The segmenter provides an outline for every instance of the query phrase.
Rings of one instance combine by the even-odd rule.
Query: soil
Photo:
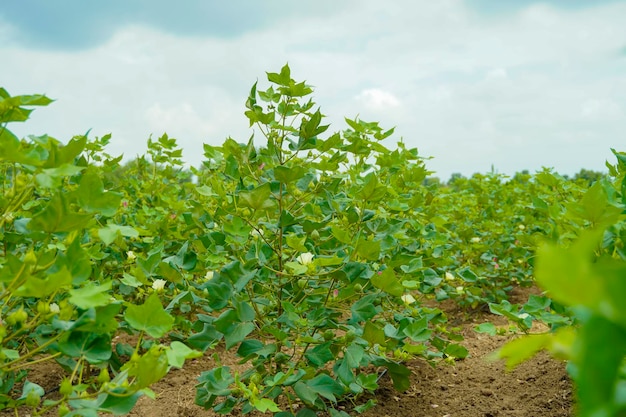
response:
[[[493,352],[516,335],[512,334],[494,337],[476,333],[473,329],[476,325],[488,321],[508,329],[507,323],[501,317],[478,311],[466,311],[451,303],[440,306],[445,310],[451,323],[462,327],[465,340],[461,343],[471,352],[469,357],[452,365],[440,364],[436,369],[424,361],[413,361],[408,364],[412,372],[410,388],[402,394],[394,390],[390,380],[384,376],[380,382],[381,386],[374,396],[378,404],[360,416],[367,417],[461,417],[544,416],[565,417],[574,415],[572,386],[565,370],[565,364],[542,353],[510,372],[506,371],[503,362],[488,359]],[[166,378],[152,387],[157,395],[156,401],[142,397],[129,416],[138,417],[212,417],[217,415],[194,404],[196,378],[203,371],[214,366],[212,354],[186,363],[184,369],[171,370]],[[46,388],[55,386],[64,374],[53,365],[45,365],[34,369],[29,378]],[[533,289],[523,289],[514,291],[512,302],[525,302]],[[226,355],[219,355],[223,364],[236,364],[237,359]],[[346,407],[345,411],[352,415],[358,415]],[[12,415],[0,412],[0,416]],[[253,417],[263,414],[248,414]],[[546,329],[536,328],[535,332]]]

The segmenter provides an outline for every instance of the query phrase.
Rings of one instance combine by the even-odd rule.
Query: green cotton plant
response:
[[[391,151],[381,143],[394,132],[382,129],[375,123],[346,119],[348,129],[328,135],[321,111],[310,98],[312,90],[306,83],[293,80],[287,64],[279,72],[266,74],[271,86],[262,92],[255,83],[246,102],[246,116],[263,138],[261,145],[252,138],[245,145],[228,138],[221,147],[204,145],[206,160],[198,174],[197,198],[211,208],[203,216],[209,228],[201,239],[207,250],[219,256],[207,261],[213,270],[198,288],[206,294],[204,309],[186,343],[203,350],[221,341],[241,358],[246,370],[236,371],[222,364],[202,373],[197,386],[196,403],[224,414],[239,406],[245,414],[253,410],[271,412],[282,417],[312,415],[315,410],[326,410],[333,416],[348,415],[336,405],[377,389],[380,376],[388,374],[399,391],[409,387],[409,371],[402,362],[414,354],[430,360],[463,358],[468,352],[450,340],[460,338],[445,331],[445,315],[438,309],[418,306],[412,294],[422,280],[425,266],[415,263],[419,249],[414,237],[423,226],[411,215],[420,210],[421,184],[427,173],[417,151],[400,145]],[[355,408],[360,412],[374,405],[374,400]],[[228,261],[220,268],[218,259]],[[295,403],[303,405],[297,413]]]
[[[164,308],[156,290],[141,305],[112,298],[113,279],[99,266],[101,260],[112,255],[106,253],[111,230],[122,235],[134,229],[111,223],[121,204],[122,194],[106,190],[100,174],[115,165],[116,161],[103,155],[102,148],[107,139],[90,143],[83,135],[64,144],[48,136],[19,140],[6,127],[7,123],[26,120],[31,110],[27,107],[51,103],[45,96],[9,96],[5,89],[0,89],[0,180],[3,192],[0,198],[0,239],[3,243],[0,258],[0,410],[13,410],[16,416],[22,409],[39,416],[56,408],[59,415],[97,416],[99,412],[121,414],[129,412],[141,395],[153,395],[148,386],[164,376],[171,366],[181,366],[185,359],[200,354],[179,342],[166,346],[157,342],[171,329],[174,319]],[[67,373],[57,386],[59,395],[51,399],[41,386],[30,380],[28,369],[46,361],[56,361]],[[127,357],[114,349],[113,338],[121,327],[137,332],[137,346]],[[143,348],[145,338],[150,338],[149,348]],[[89,160],[99,161],[103,165],[92,165]]]
[[[452,299],[460,305],[475,308],[506,302],[509,292],[518,286],[529,286],[533,284],[532,271],[535,246],[545,238],[564,241],[572,238],[567,231],[567,225],[576,223],[572,218],[566,218],[566,206],[579,199],[585,189],[545,168],[536,174],[518,174],[511,178],[498,174],[475,174],[468,179],[457,175],[446,185],[438,185],[433,191],[429,202],[425,207],[424,216],[428,223],[424,245],[426,251],[422,259],[438,266],[431,273],[431,286],[420,290],[435,294],[437,300]]]
[[[569,307],[563,313],[571,318],[573,324],[569,326],[556,326],[554,332],[527,336],[510,342],[498,351],[498,356],[506,359],[508,367],[513,367],[544,349],[556,356],[568,360],[570,373],[575,383],[577,395],[577,414],[583,417],[618,416],[626,413],[626,306],[623,301],[623,295],[626,291],[626,236],[625,229],[626,199],[625,192],[626,154],[613,151],[618,160],[616,166],[609,166],[614,181],[598,180],[586,192],[577,204],[568,204],[568,217],[574,221],[570,226],[578,237],[569,245],[545,244],[538,249],[535,273],[537,283],[545,289],[552,302]]]

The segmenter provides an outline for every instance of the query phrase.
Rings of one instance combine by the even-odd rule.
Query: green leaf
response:
[[[155,338],[163,337],[172,327],[174,322],[174,318],[166,312],[162,305],[157,293],[152,293],[142,305],[129,305],[126,310],[124,317],[130,326],[139,331],[144,331],[151,336]]]
[[[119,388],[112,390],[111,394],[102,394],[97,398],[101,403],[97,410],[116,415],[126,415],[134,408],[138,400],[143,394],[141,391],[136,392],[130,395],[122,388]]]
[[[88,309],[94,307],[104,306],[110,303],[111,296],[108,292],[112,289],[112,281],[107,281],[101,284],[98,284],[94,282],[89,282],[83,287],[69,290],[70,297],[69,298],[69,302],[82,309]]]
[[[327,363],[334,359],[334,355],[331,350],[332,342],[329,341],[318,345],[311,349],[304,354],[308,361],[317,367],[321,367]]]
[[[72,164],[64,164],[56,168],[45,169],[40,173],[36,175],[36,183],[45,188],[56,188],[60,186],[62,178],[75,175],[85,169],[84,167],[80,167]]]
[[[210,347],[223,338],[223,334],[216,329],[213,325],[206,323],[205,322],[202,331],[194,334],[187,338],[186,343],[192,347],[204,352]]]
[[[67,250],[66,255],[66,265],[69,269],[72,277],[72,283],[75,285],[79,285],[91,277],[92,272],[91,259],[89,253],[82,247],[80,238],[75,238]]]
[[[304,252],[302,253],[308,252],[308,248],[304,245],[306,241],[306,236],[303,236],[299,237],[298,235],[294,234],[290,234],[286,236],[286,242],[289,247],[299,252]]]
[[[605,280],[600,277],[594,277],[592,266],[594,251],[598,246],[603,232],[599,230],[584,233],[570,248],[561,248],[549,245],[542,245],[537,251],[537,258],[535,272],[537,282],[548,291],[551,298],[566,305],[581,305],[593,309],[599,309],[601,301],[607,299],[606,294]],[[595,285],[588,285],[591,280]]]
[[[314,405],[317,400],[318,400],[318,396],[316,392],[303,381],[299,381],[294,384],[293,389],[296,394],[305,404]]]
[[[290,261],[285,263],[285,267],[289,272],[290,273],[294,275],[302,275],[307,273],[308,269],[309,268],[305,265],[301,264],[297,262]]]
[[[320,126],[321,121],[323,117],[319,109],[308,119],[303,119],[302,122],[299,133],[300,140],[298,148],[301,149],[308,149],[315,146],[314,141],[310,144],[313,146],[301,146],[305,143],[310,143],[309,139],[316,138],[320,134],[324,132],[328,129],[329,125],[324,125]]]
[[[351,310],[352,315],[351,322],[366,322],[372,318],[377,314],[377,309],[373,303],[376,297],[376,294],[371,294],[364,297],[357,301],[352,305]]]
[[[344,258],[339,257],[335,254],[334,253],[332,257],[316,256],[313,261],[314,264],[321,267],[328,266],[333,266],[340,265],[344,262]]]
[[[588,221],[594,226],[614,224],[620,218],[622,210],[609,204],[606,192],[603,187],[601,182],[597,181],[588,189],[579,203],[572,203],[567,206],[569,214],[574,217],[578,217]]]
[[[532,357],[540,351],[548,347],[550,343],[550,334],[538,334],[536,335],[530,335],[510,341],[497,351],[497,357],[506,359],[506,365],[508,369],[512,369],[519,364]]]
[[[121,304],[112,303],[94,309],[95,315],[89,315],[87,314],[89,310],[83,314],[87,320],[82,321],[78,320],[75,324],[73,329],[96,334],[105,334],[114,332],[119,326],[117,319],[117,315],[121,308]]]
[[[30,381],[26,380],[23,385],[22,390],[21,396],[17,399],[21,400],[25,400],[28,396],[33,394],[39,398],[43,397],[45,394],[44,388],[37,384]]]
[[[139,237],[139,232],[131,226],[120,225],[109,223],[105,227],[98,230],[98,235],[100,238],[107,246],[114,242],[119,236],[134,238]]]
[[[468,356],[469,352],[466,348],[458,344],[450,344],[444,349],[444,353],[449,356],[458,359],[464,359]]]
[[[289,86],[291,81],[290,69],[287,63],[282,68],[280,74],[276,73],[267,73],[267,79],[271,82],[283,86]]]
[[[243,358],[245,358],[251,355],[255,355],[258,351],[263,349],[266,345],[259,340],[253,339],[249,339],[242,342],[237,351],[237,355]]]
[[[53,293],[69,286],[72,284],[72,276],[65,265],[61,269],[53,273],[46,274],[45,279],[30,275],[26,275],[27,278],[21,286],[17,288],[13,294],[16,296],[42,298],[46,297]]]
[[[259,399],[259,398],[252,397],[250,400],[250,404],[255,408],[262,413],[266,413],[267,411],[276,412],[282,411],[273,400],[267,398],[263,398]]]
[[[175,367],[179,368],[183,368],[184,363],[186,359],[192,359],[202,357],[202,352],[192,349],[187,346],[181,342],[177,341],[173,341],[170,345],[166,352],[169,365]]]
[[[583,326],[575,346],[575,355],[574,362],[579,365],[578,374],[575,379],[578,393],[578,404],[580,415],[587,416],[620,415],[615,413],[616,407],[614,396],[616,384],[619,379],[620,367],[626,355],[626,332],[624,328],[601,317],[594,316],[587,322]]]
[[[197,256],[195,252],[189,249],[189,241],[185,241],[175,256],[167,257],[163,262],[168,262],[176,266],[181,269],[188,271],[192,270],[196,267],[197,263]],[[177,278],[173,281],[176,282]]]
[[[253,110],[257,105],[257,86],[258,82],[255,82],[251,88],[251,90],[249,94],[249,96],[245,104],[245,107],[251,110]],[[204,145],[205,152],[206,152],[210,151],[209,145]],[[205,154],[207,157],[206,153]]]
[[[365,352],[361,346],[352,343],[344,352],[344,357],[340,361],[337,370],[337,374],[345,385],[349,385],[357,379],[352,371],[352,370],[359,367]]]
[[[130,388],[138,390],[148,387],[162,378],[167,374],[168,368],[168,359],[165,351],[162,346],[155,344],[144,354],[140,357],[138,361],[129,361],[121,368],[128,371],[129,376],[134,376],[135,380]]]
[[[88,214],[80,214],[71,210],[66,198],[63,193],[58,193],[53,196],[43,210],[37,213],[28,224],[29,229],[35,231],[42,231],[47,233],[64,232],[68,232],[84,228],[94,215]]]
[[[370,173],[365,177],[365,181],[361,189],[356,193],[356,197],[362,200],[370,203],[379,201],[383,199],[387,193],[387,188],[379,183],[378,179],[374,173]]]
[[[393,362],[389,360],[383,360],[380,364],[386,367],[392,380],[395,389],[401,392],[406,391],[411,385],[410,378],[411,371],[405,366],[401,364]]]
[[[315,412],[307,408],[303,408],[305,409],[301,409],[297,412],[296,417],[318,417],[318,414]]]
[[[286,184],[296,181],[302,178],[307,173],[307,169],[299,165],[291,167],[281,166],[276,166],[273,170],[275,179],[280,182]]]
[[[257,211],[261,210],[261,211],[273,208],[275,204],[271,197],[271,188],[269,183],[266,183],[250,191],[241,191],[239,194],[239,205],[242,207],[247,207]]]
[[[106,216],[113,216],[117,212],[123,195],[108,191],[104,192],[104,187],[101,179],[95,172],[91,171],[82,176],[79,187],[76,192],[80,206],[84,210],[91,213],[96,212],[101,213]]]
[[[397,296],[398,297],[404,294],[404,288],[397,278],[392,268],[388,268],[383,271],[380,271],[372,276],[371,281],[372,285],[377,288],[393,296]]]
[[[431,337],[432,332],[428,328],[428,318],[424,317],[419,320],[414,320],[407,326],[403,329],[403,333],[407,336],[412,340],[416,342],[421,342],[429,340]]]
[[[497,334],[497,330],[496,326],[492,323],[483,323],[473,328],[478,333],[485,333],[491,336],[495,336]]]
[[[325,140],[318,139],[315,144],[316,150],[320,152],[320,153],[324,153],[336,148],[342,144],[342,139],[340,133],[335,133]]]
[[[520,322],[520,318],[517,312],[512,311],[514,307],[508,301],[504,300],[500,304],[490,303],[488,304],[491,313],[504,316],[511,320],[515,322]]]
[[[380,241],[372,241],[360,238],[357,243],[355,250],[358,255],[365,260],[376,261],[379,259],[380,254],[381,250],[381,246]]]
[[[371,346],[377,345],[385,346],[386,342],[385,337],[384,330],[375,324],[368,320],[365,324],[363,332],[363,339],[367,341]]]
[[[337,402],[336,396],[340,396],[344,393],[344,389],[339,383],[329,376],[325,374],[320,374],[310,380],[304,382],[306,385],[312,392],[325,398],[332,402]]]
[[[111,342],[111,338],[109,334],[96,334],[91,332],[77,331],[72,331],[60,340],[58,345],[60,350],[63,354],[73,358],[83,358],[93,364],[101,363],[109,360],[112,354]]]
[[[343,229],[337,226],[332,225],[331,228],[332,235],[340,242],[346,244],[350,244],[352,241],[352,239],[349,231]]]
[[[478,280],[478,277],[470,268],[466,267],[457,271],[457,273],[465,282],[474,283]]]
[[[222,366],[211,370],[202,372],[198,379],[196,403],[202,405],[208,404],[209,408],[211,404],[208,397],[213,396],[225,396],[231,393],[230,385],[235,381],[230,371],[230,368],[226,366]]]
[[[43,167],[50,168],[59,167],[65,164],[73,164],[76,157],[82,152],[86,145],[88,137],[84,136],[73,137],[65,146],[60,146],[58,141],[51,139],[49,142],[49,155]]]
[[[255,328],[255,324],[248,322],[244,323],[238,323],[230,328],[228,330],[225,334],[225,343],[226,349],[230,349],[237,344],[243,341],[247,335],[251,333]]]

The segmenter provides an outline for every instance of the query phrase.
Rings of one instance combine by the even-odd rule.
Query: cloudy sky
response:
[[[345,129],[344,116],[379,122],[384,128],[397,127],[389,146],[401,139],[423,155],[434,157],[426,165],[444,180],[456,171],[466,175],[493,169],[506,174],[549,166],[564,174],[573,174],[582,168],[603,170],[605,160],[614,161],[609,148],[626,151],[626,0],[506,0],[321,0],[309,1],[269,0],[186,0],[114,0],[95,2],[80,0],[4,0],[0,12],[0,85],[13,94],[44,93],[57,100],[50,107],[36,110],[27,124],[11,126],[17,135],[48,134],[64,141],[91,129],[90,136],[114,135],[108,153],[131,158],[144,152],[147,138],[166,132],[179,140],[187,162],[197,165],[202,159],[202,143],[219,144],[228,136],[244,143],[251,133],[243,110],[250,87],[257,80],[266,87],[265,71],[278,72],[287,61],[297,82],[304,80],[315,87],[315,98],[335,131]]]

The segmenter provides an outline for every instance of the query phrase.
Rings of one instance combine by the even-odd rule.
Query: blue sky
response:
[[[191,165],[200,163],[203,143],[219,144],[228,136],[245,142],[251,133],[242,111],[249,88],[258,78],[263,85],[265,71],[276,71],[288,61],[294,78],[315,85],[315,98],[336,131],[345,128],[343,116],[379,121],[383,127],[397,126],[389,145],[400,139],[432,159],[426,165],[444,179],[455,171],[468,175],[495,169],[508,175],[523,169],[537,170],[546,165],[569,175],[583,168],[602,170],[611,148],[626,149],[626,1],[551,0],[542,2],[515,0],[399,0],[392,2],[361,0],[298,2],[284,0],[188,1],[175,3],[159,0],[88,2],[80,0],[5,0],[0,11],[0,84],[13,94],[45,93],[57,101],[48,108],[37,110],[26,124],[11,127],[19,135],[47,133],[64,141],[91,128],[91,136],[114,135],[108,152],[132,157],[144,151],[146,139],[166,132],[183,146],[185,158]]]

